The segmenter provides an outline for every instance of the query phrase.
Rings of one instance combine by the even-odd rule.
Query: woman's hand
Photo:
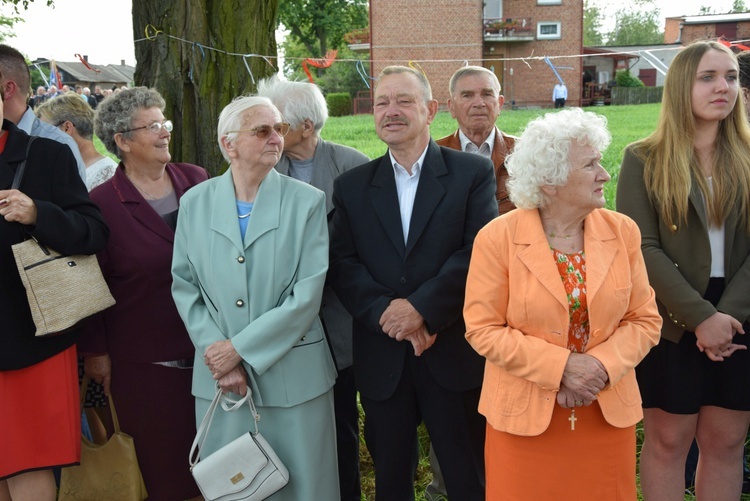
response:
[[[243,366],[239,365],[222,377],[218,379],[218,384],[223,393],[232,393],[237,394],[243,397],[247,394],[247,375]]]
[[[214,379],[218,380],[226,375],[240,364],[241,358],[234,348],[230,340],[222,340],[214,343],[207,348],[204,354],[204,361],[213,375]]]
[[[591,402],[595,399],[600,390],[604,388],[608,381],[608,375],[602,364],[595,358],[587,354],[571,353],[567,361],[563,374],[561,382],[561,387],[567,387],[585,401]]]
[[[707,355],[710,360],[715,361],[722,361],[732,355],[735,351],[748,349],[743,345],[736,344],[732,342],[735,333],[744,334],[742,324],[733,317],[721,312],[717,312],[696,326],[695,333],[697,339],[696,344],[699,350]]]
[[[0,214],[9,222],[18,222],[25,225],[35,225],[37,218],[37,209],[33,200],[23,193],[16,189],[9,190],[0,190]]]
[[[107,354],[103,355],[89,356],[84,357],[84,372],[92,380],[99,384],[103,385],[105,395],[110,395],[111,375],[111,357]]]
[[[572,408],[582,406],[589,406],[594,400],[588,400],[576,393],[565,385],[561,385],[560,389],[557,395],[557,401],[560,406],[564,408]]]

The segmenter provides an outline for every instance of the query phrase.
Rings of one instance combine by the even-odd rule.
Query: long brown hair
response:
[[[695,134],[695,122],[692,109],[692,91],[700,61],[709,50],[724,52],[735,58],[734,54],[722,44],[712,41],[697,41],[681,50],[674,59],[667,74],[663,94],[662,107],[656,131],[646,138],[634,144],[634,151],[644,162],[644,181],[652,202],[658,209],[668,227],[687,221],[688,199],[694,179],[706,202],[707,220],[719,226],[738,203],[740,222],[750,234],[750,141],[750,127],[740,95],[728,116],[720,122],[713,155],[712,188],[708,187],[708,181],[701,168],[694,150]]]

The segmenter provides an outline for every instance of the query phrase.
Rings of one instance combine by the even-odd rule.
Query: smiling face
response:
[[[382,76],[375,89],[374,114],[377,136],[392,149],[424,149],[429,141],[429,125],[433,120],[437,111],[437,102],[433,100],[426,102],[423,90],[415,76],[409,73],[393,73]]]
[[[137,168],[141,166],[163,166],[171,160],[169,145],[171,134],[163,126],[157,134],[147,129],[138,129],[149,125],[155,122],[162,123],[166,120],[161,110],[157,107],[139,109],[134,114],[131,128],[136,130],[121,135],[121,140],[118,145],[122,154],[122,159],[125,165]]]
[[[601,164],[602,154],[592,146],[579,144],[574,140],[569,148],[570,171],[567,181],[563,186],[553,187],[547,187],[546,191],[552,203],[565,206],[583,214],[587,214],[595,209],[604,207],[606,202],[603,190],[603,185],[612,178]]]
[[[452,95],[448,102],[448,106],[452,116],[456,119],[461,130],[469,137],[474,133],[481,134],[485,140],[494,127],[501,110],[504,99],[495,87],[491,77],[485,74],[471,74],[462,77],[457,81]]]
[[[726,118],[735,106],[739,91],[738,74],[738,66],[735,58],[730,54],[710,48],[702,57],[698,65],[692,88],[691,99],[692,112],[696,122],[717,122]]]

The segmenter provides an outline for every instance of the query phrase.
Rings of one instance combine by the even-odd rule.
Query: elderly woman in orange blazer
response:
[[[611,142],[604,117],[577,109],[569,109],[532,120],[507,159],[510,198],[518,209],[494,220],[482,229],[475,240],[468,278],[464,313],[469,344],[487,359],[479,409],[488,421],[485,447],[487,500],[525,500],[636,499],[635,424],[643,417],[634,368],[658,341],[661,322],[640,249],[640,234],[633,220],[605,209],[604,185],[611,177],[601,165],[601,152]]]

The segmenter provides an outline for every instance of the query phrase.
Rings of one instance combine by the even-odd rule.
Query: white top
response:
[[[560,99],[567,99],[568,95],[567,87],[563,84],[557,83],[559,84],[556,84],[553,90],[553,100]]]
[[[405,243],[407,242],[411,218],[422,166],[426,155],[427,147],[423,152],[411,169],[411,176],[406,169],[398,163],[390,152],[389,153],[393,167],[395,178],[395,182],[398,195],[403,234]]]
[[[84,181],[89,192],[109,179],[115,174],[118,163],[106,156],[86,168],[86,180]]]
[[[708,232],[711,254],[711,268],[710,277],[715,278],[723,278],[725,275],[725,264],[724,260],[725,252],[725,224],[723,221],[720,226],[716,226],[709,223],[708,228]],[[708,177],[708,186],[712,190],[712,177]]]
[[[491,132],[482,144],[482,145],[478,147],[459,129],[459,137],[462,151],[472,153],[479,154],[487,158],[491,159],[496,134],[496,130],[494,127]]]

